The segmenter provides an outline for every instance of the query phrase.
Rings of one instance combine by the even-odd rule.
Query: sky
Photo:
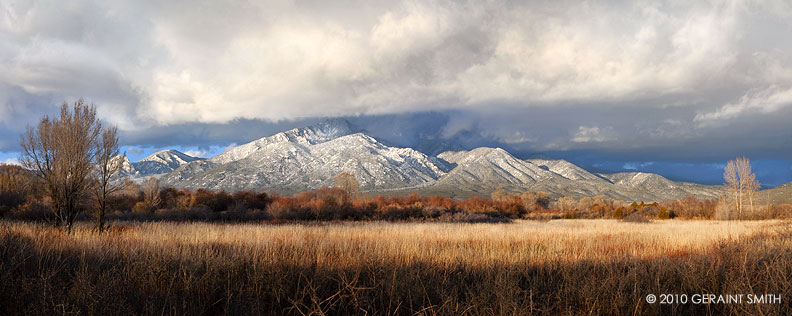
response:
[[[567,159],[593,171],[643,171],[659,173],[673,179],[715,184],[722,182],[722,165],[740,155],[751,159],[760,181],[766,187],[792,181],[792,40],[792,3],[785,1],[233,1],[29,1],[0,0],[0,161],[13,162],[19,155],[19,134],[46,114],[54,114],[62,103],[82,98],[95,105],[102,120],[120,128],[122,149],[134,160],[163,148],[175,148],[199,156],[212,156],[231,146],[330,117],[342,117],[388,143],[431,151],[444,148],[503,147],[521,158],[540,157]]]

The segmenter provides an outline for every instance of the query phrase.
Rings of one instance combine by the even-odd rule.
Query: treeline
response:
[[[718,201],[688,197],[677,200],[650,203],[621,201],[601,196],[578,198],[564,197],[553,200],[544,192],[527,191],[519,194],[508,193],[498,190],[490,198],[476,197],[460,200],[439,196],[423,196],[415,194],[404,196],[370,196],[339,188],[324,188],[288,196],[262,192],[242,191],[234,192],[161,188],[154,179],[140,184],[127,180],[120,190],[107,197],[108,220],[241,221],[281,220],[286,221],[359,221],[363,220],[477,222],[495,222],[516,219],[606,218],[611,219],[637,218],[656,219],[718,219]],[[25,170],[17,166],[1,165],[0,170],[0,217],[24,220],[53,220],[52,202],[43,191],[40,183]],[[763,206],[748,219],[784,218],[792,214],[792,205]],[[95,218],[95,207],[88,198],[80,207],[83,211],[78,219],[85,220]]]

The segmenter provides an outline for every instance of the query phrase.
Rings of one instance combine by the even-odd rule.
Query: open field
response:
[[[81,225],[70,235],[40,224],[0,222],[0,314],[318,314],[475,314],[606,314],[611,315],[654,314],[755,314],[783,315],[792,313],[792,232],[789,222],[773,221],[731,222],[705,221],[658,221],[648,224],[619,222],[611,220],[562,220],[545,222],[522,221],[506,224],[391,223],[387,222],[267,225],[237,224],[115,223],[109,232],[101,236]],[[699,294],[767,293],[781,295],[782,304],[647,304],[644,297],[649,293]]]

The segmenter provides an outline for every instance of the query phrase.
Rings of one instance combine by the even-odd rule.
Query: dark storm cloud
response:
[[[206,148],[244,142],[329,116],[351,117],[354,124],[395,145],[415,147],[431,152],[447,148],[487,145],[507,147],[520,155],[550,154],[571,156],[577,153],[625,164],[652,161],[711,163],[738,155],[768,159],[788,159],[792,153],[788,123],[792,117],[792,32],[792,5],[787,1],[729,1],[707,2],[669,1],[606,2],[416,1],[266,1],[81,1],[2,1],[0,11],[0,151],[17,151],[17,134],[44,114],[52,114],[62,102],[82,97],[98,105],[100,116],[122,129],[122,144],[141,147],[185,146]]]

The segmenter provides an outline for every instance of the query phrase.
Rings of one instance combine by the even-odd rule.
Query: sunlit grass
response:
[[[643,305],[639,296],[660,290],[671,291],[707,290],[744,287],[750,277],[752,287],[788,293],[792,243],[786,236],[789,224],[778,221],[725,222],[715,221],[657,221],[647,224],[600,220],[559,220],[546,222],[522,221],[506,224],[394,223],[389,222],[259,225],[254,224],[164,223],[116,223],[106,234],[98,235],[88,226],[80,226],[71,234],[35,223],[0,223],[0,236],[14,247],[5,249],[4,279],[11,282],[49,275],[61,275],[53,279],[52,300],[63,299],[88,291],[103,281],[96,278],[112,271],[115,285],[131,284],[127,291],[160,293],[159,303],[172,314],[197,310],[174,303],[172,296],[194,295],[193,301],[207,295],[228,311],[255,312],[265,307],[291,308],[288,313],[343,311],[357,311],[411,313],[427,308],[424,312],[454,314],[463,310],[498,313],[521,312],[527,303],[535,312],[591,309],[600,313],[623,313],[628,306],[645,311],[660,307]],[[101,302],[89,306],[85,302],[68,306],[74,311],[101,310]],[[127,307],[136,312],[148,313],[149,303],[132,300]],[[43,304],[33,311],[51,311],[54,305]],[[771,258],[776,264],[768,267],[763,258]],[[9,273],[9,265],[22,272]],[[13,266],[36,263],[38,267]],[[37,288],[27,288],[34,297]],[[778,311],[765,306],[761,311]],[[732,307],[724,311],[739,311]]]

